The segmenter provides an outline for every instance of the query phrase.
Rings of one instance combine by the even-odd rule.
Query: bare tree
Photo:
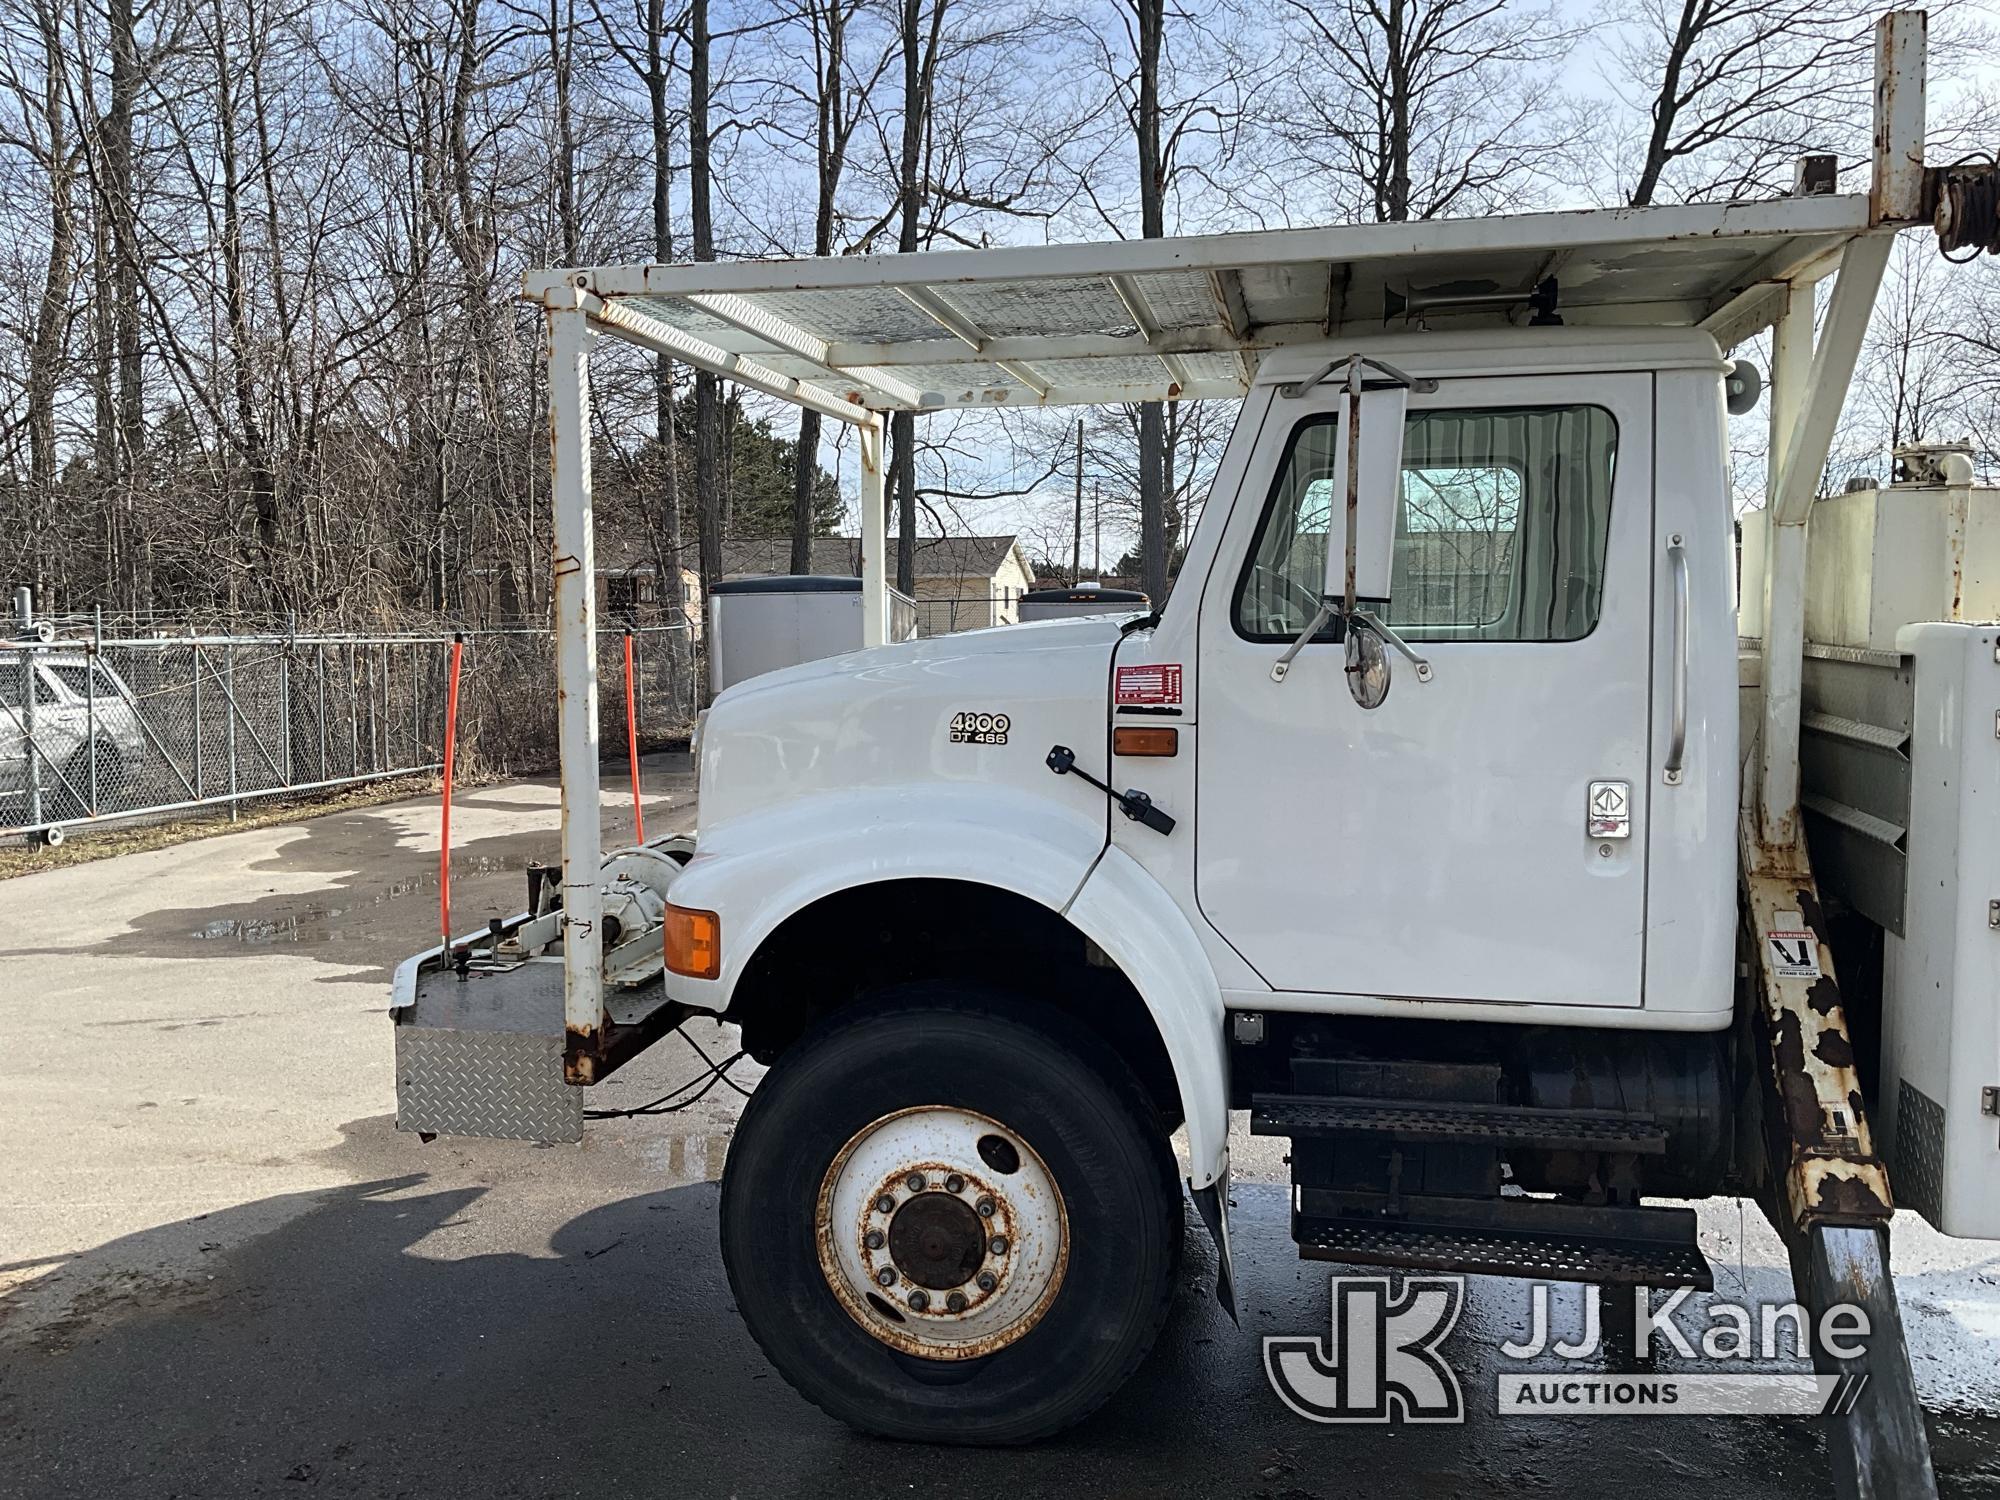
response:
[[[1325,5],[1286,0],[1289,65],[1283,89],[1272,92],[1274,132],[1287,146],[1287,196],[1342,218],[1392,222],[1495,211],[1519,203],[1570,146],[1555,85],[1560,63],[1578,36],[1552,6],[1518,7],[1495,0],[1337,0]]]
[[[1619,0],[1609,13],[1613,39],[1610,49],[1622,95],[1645,102],[1646,130],[1627,164],[1626,202],[1642,206],[1666,197],[1686,201],[1743,196],[1784,187],[1797,157],[1816,148],[1859,158],[1868,133],[1874,6],[1849,0]]]

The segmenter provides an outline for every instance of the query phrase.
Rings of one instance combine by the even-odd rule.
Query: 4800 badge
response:
[[[953,716],[949,725],[949,741],[954,744],[1007,745],[1012,722],[1007,714],[976,711],[960,711]]]

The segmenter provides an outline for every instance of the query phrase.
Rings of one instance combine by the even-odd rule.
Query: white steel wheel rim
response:
[[[841,1306],[869,1335],[906,1354],[947,1361],[984,1357],[1010,1345],[1038,1324],[1059,1291],[1068,1258],[1067,1213],[1054,1177],[1032,1146],[1009,1128],[977,1112],[946,1106],[919,1106],[884,1116],[857,1132],[836,1155],[822,1180],[815,1217],[821,1270]]]

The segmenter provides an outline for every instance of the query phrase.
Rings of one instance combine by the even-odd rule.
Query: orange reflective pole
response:
[[[624,665],[625,711],[627,726],[628,752],[635,820],[636,841],[643,844],[645,840],[641,794],[639,757],[637,742],[635,702],[633,640],[632,632],[628,626],[624,633]]]
[[[450,821],[454,768],[456,729],[463,644],[463,636],[455,633],[451,647],[442,775],[442,819],[440,865],[440,911],[443,963],[449,966],[451,937],[449,870],[451,848]]]

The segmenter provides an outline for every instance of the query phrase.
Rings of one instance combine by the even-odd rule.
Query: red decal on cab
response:
[[[1174,663],[1120,666],[1116,669],[1114,700],[1115,705],[1178,705],[1182,700],[1182,664]]]

